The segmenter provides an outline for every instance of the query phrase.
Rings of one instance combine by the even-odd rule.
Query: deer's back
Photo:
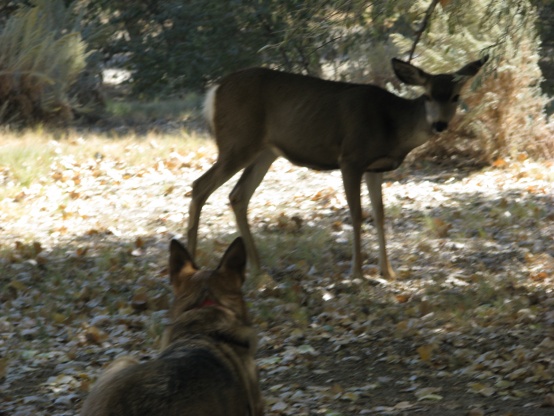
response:
[[[295,164],[320,170],[337,169],[342,154],[346,151],[358,154],[364,151],[363,147],[372,148],[372,133],[391,125],[383,109],[395,107],[388,101],[403,100],[376,86],[324,80],[318,78],[261,68],[253,68],[237,72],[223,78],[217,89],[215,112],[216,139],[221,153],[236,151],[238,140],[248,144],[249,150],[271,147],[277,154],[285,157]]]

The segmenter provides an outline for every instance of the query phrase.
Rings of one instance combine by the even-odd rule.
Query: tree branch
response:
[[[416,32],[416,36],[408,57],[408,63],[412,60],[416,47],[423,33],[427,27],[429,23],[430,18],[436,6],[440,0],[432,0],[432,1],[428,8],[426,12],[420,28]]]

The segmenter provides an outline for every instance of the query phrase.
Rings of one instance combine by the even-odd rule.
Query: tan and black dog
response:
[[[139,364],[133,359],[125,357],[116,360],[97,381],[82,408],[81,416],[150,416],[154,415],[175,416],[263,416],[263,406],[254,357],[257,337],[251,324],[241,290],[245,277],[246,254],[242,238],[237,238],[229,247],[223,256],[218,267],[212,271],[199,270],[185,247],[176,240],[172,240],[170,246],[169,271],[175,297],[171,310],[171,324],[166,328],[162,342],[163,350],[157,358],[149,362]]]

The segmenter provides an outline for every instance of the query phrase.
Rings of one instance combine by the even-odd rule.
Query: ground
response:
[[[249,216],[264,266],[264,276],[249,279],[245,291],[253,320],[259,331],[258,361],[267,415],[489,415],[550,415],[554,413],[554,169],[551,162],[532,162],[523,155],[517,160],[499,160],[494,166],[478,169],[415,163],[387,175],[384,187],[389,254],[399,276],[394,282],[381,279],[376,266],[377,246],[367,195],[363,235],[365,279],[349,279],[351,226],[339,174],[315,172],[278,160],[252,200]],[[72,139],[42,141],[35,151],[50,155],[42,177],[19,186],[13,166],[0,164],[0,182],[4,188],[0,209],[0,415],[74,415],[104,366],[119,355],[130,354],[144,361],[155,356],[171,298],[166,268],[169,239],[181,238],[186,226],[191,183],[214,162],[216,151],[211,142],[201,140],[186,148],[177,143],[166,149],[163,136],[125,142],[93,140],[86,136]],[[202,214],[198,263],[210,268],[237,233],[227,198],[236,177],[211,197]]]

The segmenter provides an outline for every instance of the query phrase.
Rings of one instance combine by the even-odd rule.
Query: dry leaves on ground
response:
[[[477,171],[445,168],[403,169],[390,174],[384,187],[390,253],[400,278],[390,283],[377,276],[377,246],[370,209],[365,210],[364,243],[366,278],[362,281],[349,279],[351,227],[339,173],[316,173],[278,160],[253,199],[249,215],[267,274],[256,287],[252,282],[246,295],[260,335],[259,365],[268,415],[425,414],[429,415],[490,414],[545,415],[553,413],[554,377],[554,213],[552,164],[523,161]],[[60,149],[49,169],[49,176],[22,188],[0,203],[1,254],[0,267],[0,415],[74,415],[103,366],[124,353],[146,360],[155,355],[171,298],[166,273],[168,239],[185,230],[191,182],[212,164],[215,150],[208,144],[186,154],[176,149],[162,157],[136,163],[98,153],[79,159]],[[201,225],[199,263],[209,266],[237,232],[227,198],[234,180],[213,195],[204,209]],[[13,172],[0,166],[1,179],[7,188],[13,185]]]

